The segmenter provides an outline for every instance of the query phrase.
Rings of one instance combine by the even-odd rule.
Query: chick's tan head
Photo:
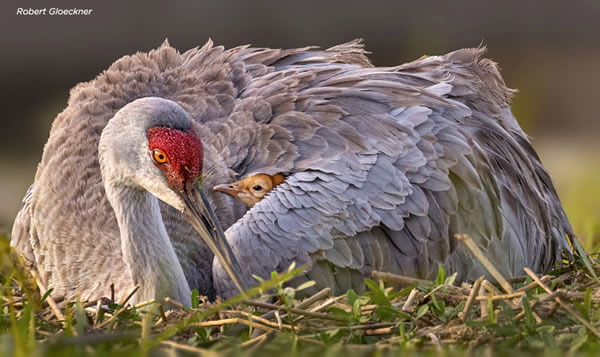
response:
[[[213,188],[216,191],[223,192],[239,199],[249,207],[251,207],[264,198],[266,194],[270,192],[275,187],[284,181],[284,176],[281,174],[270,175],[264,174],[254,174],[256,175],[249,176],[231,184],[226,184],[218,185]]]

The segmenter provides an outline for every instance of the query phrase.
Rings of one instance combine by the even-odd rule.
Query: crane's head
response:
[[[205,195],[202,188],[203,144],[192,127],[191,120],[183,108],[173,101],[160,98],[142,98],[126,105],[110,120],[102,133],[99,146],[99,155],[102,174],[105,185],[127,187],[146,191],[182,212],[189,222],[196,230],[221,263],[241,291],[248,287],[244,274],[233,254],[218,220]]]
[[[273,175],[261,174],[251,175],[231,184],[224,184],[218,185],[213,188],[216,191],[227,193],[239,199],[249,207],[251,207],[265,197],[271,190],[284,181],[284,176],[280,173]]]
[[[199,179],[201,182],[203,153],[202,143],[193,129],[184,131],[162,126],[150,127],[147,132],[148,146],[150,156],[155,166],[161,170],[171,189],[177,192],[183,192],[190,189]]]

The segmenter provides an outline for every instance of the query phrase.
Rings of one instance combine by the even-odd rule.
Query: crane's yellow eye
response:
[[[159,149],[154,149],[152,153],[154,161],[161,164],[166,163],[168,160],[168,158],[165,152]]]

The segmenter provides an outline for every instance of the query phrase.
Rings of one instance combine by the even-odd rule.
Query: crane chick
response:
[[[244,178],[234,183],[218,185],[213,188],[216,191],[223,192],[239,199],[249,207],[251,207],[258,202],[263,199],[265,195],[278,185],[284,181],[284,176],[280,173],[273,175],[269,175],[260,173]]]

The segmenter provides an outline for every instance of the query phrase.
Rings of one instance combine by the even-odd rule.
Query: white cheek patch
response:
[[[183,212],[186,206],[182,198],[168,186],[166,179],[162,175],[162,173],[152,172],[146,175],[139,175],[137,180],[139,185],[141,186],[157,198],[166,203],[172,206],[181,212]],[[153,170],[159,171],[155,167]]]

